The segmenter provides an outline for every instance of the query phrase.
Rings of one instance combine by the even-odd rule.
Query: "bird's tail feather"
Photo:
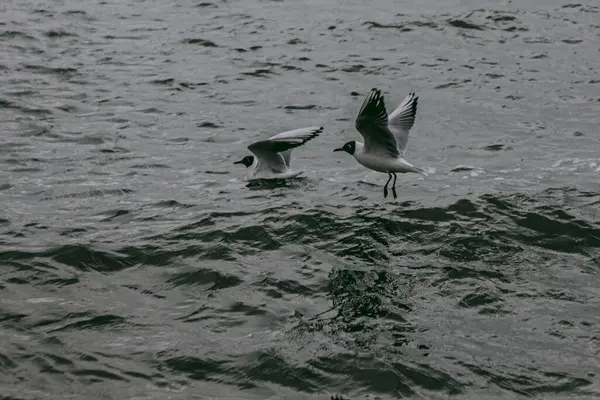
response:
[[[428,176],[428,175],[424,170],[413,166],[414,170],[413,172],[418,173],[424,176]]]

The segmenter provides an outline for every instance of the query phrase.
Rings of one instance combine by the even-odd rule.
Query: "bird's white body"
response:
[[[301,175],[304,171],[297,171],[291,170],[290,165],[285,162],[285,157],[283,164],[275,164],[281,166],[285,165],[285,168],[273,168],[273,165],[265,161],[255,157],[248,177],[247,178],[250,182],[251,180],[268,179],[291,179]]]
[[[375,154],[364,151],[364,144],[360,142],[356,142],[356,147],[353,156],[359,163],[365,167],[378,172],[387,173],[408,173],[410,172],[428,175],[420,169],[413,166],[401,157],[393,158],[385,157],[381,157],[377,154]]]

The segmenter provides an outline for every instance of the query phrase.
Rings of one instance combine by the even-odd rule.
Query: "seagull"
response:
[[[255,156],[249,155],[238,161],[233,164],[242,164],[247,167],[254,167],[250,175],[250,179],[288,179],[296,177],[304,172],[290,170],[291,160],[291,153],[292,149],[300,146],[313,139],[323,132],[323,127],[306,127],[280,133],[265,140],[258,141],[249,145],[248,148]]]
[[[386,110],[384,100],[380,90],[373,88],[363,102],[355,122],[355,127],[364,139],[365,143],[354,141],[348,141],[341,148],[337,148],[332,151],[344,151],[350,154],[362,165],[372,170],[389,174],[389,178],[384,188],[384,199],[388,194],[388,185],[393,176],[392,192],[395,200],[397,197],[395,187],[397,178],[396,173],[405,173],[412,172],[428,176],[424,171],[412,165],[403,158],[406,149],[410,129],[414,124],[417,108],[418,96],[411,92],[388,118]]]

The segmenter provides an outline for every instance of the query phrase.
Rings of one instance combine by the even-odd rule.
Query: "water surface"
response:
[[[0,393],[7,399],[231,399],[330,398],[334,393],[352,399],[596,398],[599,394],[600,250],[599,126],[600,84],[596,68],[600,49],[600,6],[566,1],[476,2],[309,1],[73,1],[14,0],[0,5],[0,204]],[[346,154],[331,152],[346,141],[360,138],[353,125],[358,108],[371,87],[381,88],[390,112],[412,90],[420,96],[417,119],[408,144],[407,160],[431,172],[429,176],[405,175],[398,178],[398,201],[382,198],[386,175],[366,170]],[[248,153],[247,144],[289,129],[323,124],[325,133],[294,152],[293,167],[305,170],[303,179],[267,187],[246,187],[244,169],[232,163]]]

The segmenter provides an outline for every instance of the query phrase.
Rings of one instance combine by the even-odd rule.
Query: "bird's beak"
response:
[[[342,151],[343,151],[343,148],[337,148],[333,150],[333,152]]]
[[[243,160],[240,160],[233,163],[234,164],[243,164]]]

